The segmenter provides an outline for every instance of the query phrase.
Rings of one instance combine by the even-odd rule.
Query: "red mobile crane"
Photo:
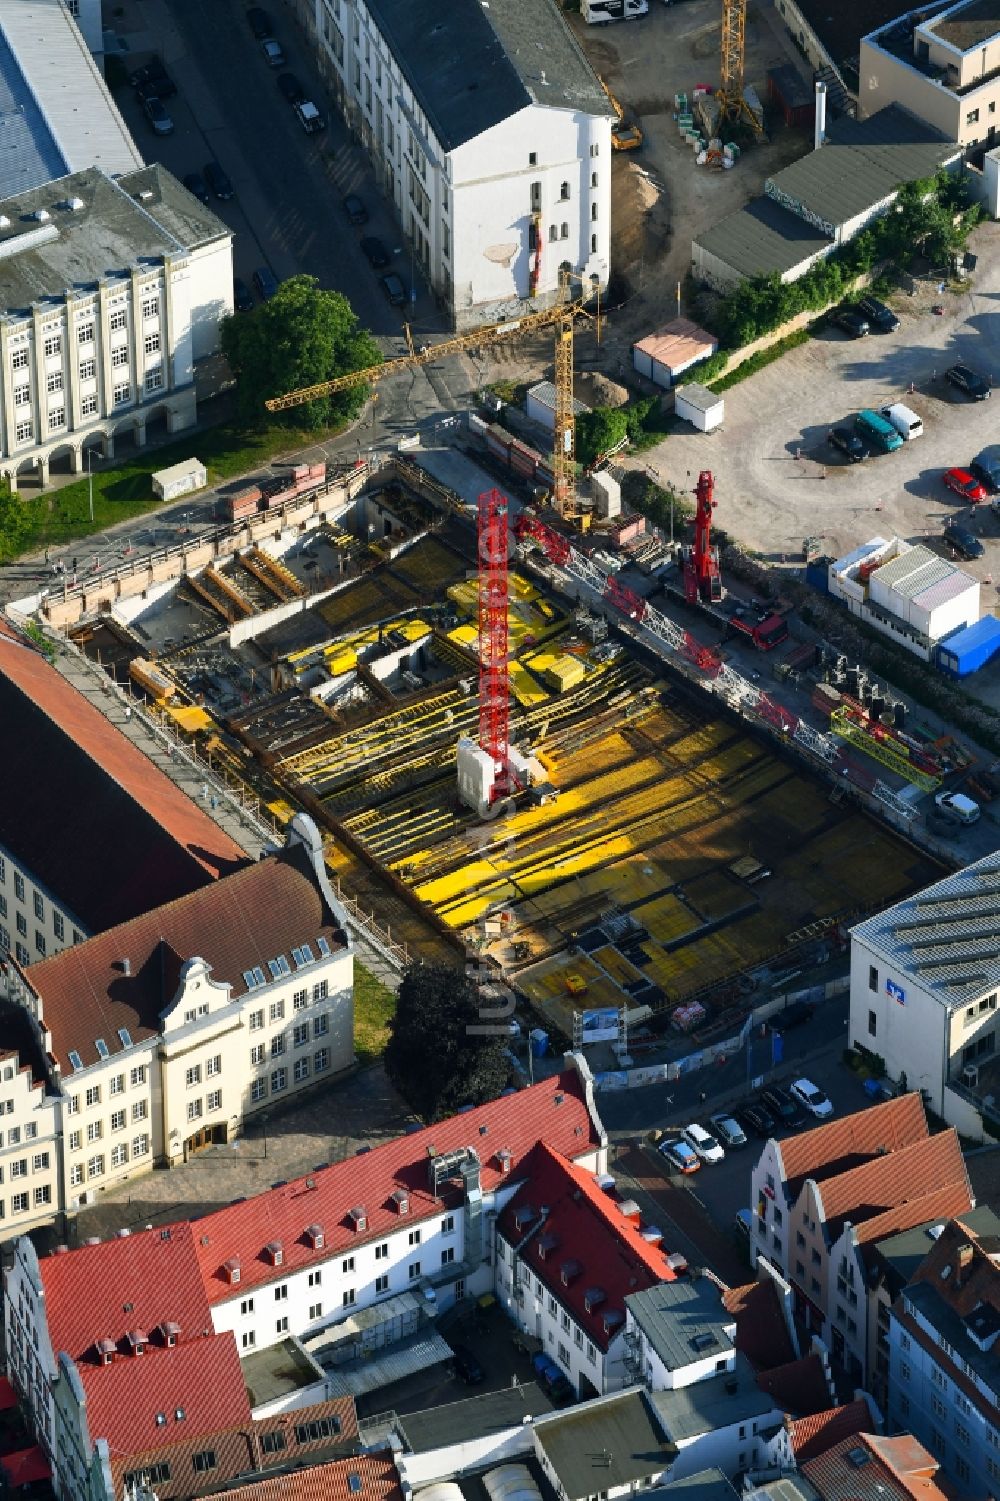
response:
[[[771,650],[789,637],[787,624],[783,617],[773,612],[756,613],[752,616],[721,611],[716,607],[722,603],[723,591],[717,547],[711,544],[712,513],[717,503],[714,498],[714,480],[711,471],[701,471],[696,488],[697,506],[694,522],[695,532],[693,544],[685,549],[683,574],[685,600],[690,604],[700,604],[722,619],[730,632],[748,638],[759,651]]]
[[[479,746],[492,760],[494,772],[489,801],[494,802],[511,792],[509,732],[508,597],[508,499],[498,488],[480,494],[478,504],[479,602],[478,616],[480,668]]]

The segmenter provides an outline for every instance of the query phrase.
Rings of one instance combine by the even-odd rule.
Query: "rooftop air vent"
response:
[[[855,1468],[861,1468],[869,1462],[871,1455],[867,1449],[859,1445],[852,1448],[846,1451],[845,1457],[848,1463]]]
[[[274,1266],[281,1266],[283,1263],[283,1247],[281,1242],[277,1240],[267,1243],[264,1249],[264,1253],[267,1260]]]
[[[137,196],[141,202],[148,202],[152,201],[155,195],[151,189],[141,189]]]
[[[71,212],[80,212],[85,206],[84,201],[81,197],[74,196],[68,200],[67,207]]]
[[[364,1232],[367,1228],[367,1216],[364,1206],[356,1206],[348,1212],[348,1218],[355,1232]]]
[[[513,1159],[511,1150],[505,1148],[500,1150],[497,1154],[498,1167],[501,1175],[506,1176],[510,1174]]]
[[[305,1228],[305,1237],[311,1248],[315,1250],[323,1248],[325,1241],[325,1236],[323,1228],[318,1224],[313,1223]]]
[[[405,1190],[401,1188],[395,1190],[391,1196],[390,1201],[397,1214],[401,1215],[405,1215],[409,1213],[410,1203],[409,1193]]]
[[[0,230],[4,230],[11,227],[11,219],[5,214],[0,214]]]

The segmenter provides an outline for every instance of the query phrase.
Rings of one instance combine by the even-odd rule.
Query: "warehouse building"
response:
[[[726,292],[745,279],[776,274],[787,284],[806,274],[816,262],[850,240],[889,209],[903,183],[933,176],[938,169],[961,163],[962,147],[902,109],[889,107],[861,123],[848,118],[832,121],[822,131],[824,144],[766,180],[763,195],[700,235],[692,244],[692,272],[696,279]]]
[[[560,267],[578,274],[586,289],[607,284],[610,262],[611,107],[601,85],[552,0],[460,0],[448,7],[422,0],[316,0],[312,20],[322,66],[346,119],[370,156],[381,189],[394,206],[413,257],[457,328],[516,317],[527,299],[540,307],[558,297]]]

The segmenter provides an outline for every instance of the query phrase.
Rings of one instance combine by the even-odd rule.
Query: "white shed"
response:
[[[197,458],[192,458],[152,474],[153,493],[162,501],[169,501],[205,487],[207,480],[206,467]]]
[[[691,423],[700,431],[709,432],[721,425],[724,418],[724,401],[722,397],[702,386],[692,383],[676,388],[675,397],[675,411],[678,416]]]
[[[637,372],[663,387],[671,387],[685,370],[717,352],[718,340],[711,334],[689,320],[677,319],[632,345],[633,365]]]
[[[548,381],[540,381],[527,392],[525,411],[527,416],[552,432],[555,426],[556,389],[553,383]],[[585,404],[574,398],[573,403],[574,416],[578,416],[590,410]]]

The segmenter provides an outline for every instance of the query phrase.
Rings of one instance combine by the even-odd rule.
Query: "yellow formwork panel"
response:
[[[266,807],[276,821],[283,825],[290,822],[296,811],[288,802],[280,798],[267,802]]]
[[[649,932],[653,938],[666,943],[673,942],[703,925],[701,920],[693,914],[675,894],[668,893],[634,909],[634,915]]]
[[[619,950],[612,945],[605,945],[593,952],[592,957],[596,964],[606,971],[617,984],[624,990],[626,986],[639,982],[644,978],[641,972],[625,958]]]
[[[530,707],[546,701],[550,695],[520,663],[515,661],[510,664],[509,673],[510,689],[518,703],[524,707]]]

